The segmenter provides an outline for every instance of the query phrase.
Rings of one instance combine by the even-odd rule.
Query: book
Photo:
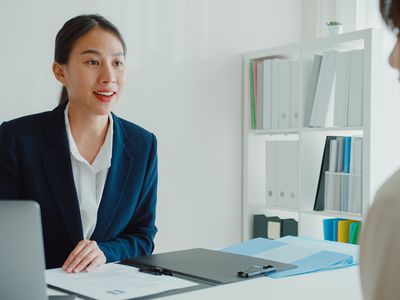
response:
[[[325,172],[329,170],[330,159],[331,147],[331,141],[335,140],[336,142],[336,136],[327,136],[325,142],[324,150],[323,154],[322,159],[318,184],[317,189],[316,196],[313,209],[316,211],[323,211],[324,209],[324,204],[325,182]]]

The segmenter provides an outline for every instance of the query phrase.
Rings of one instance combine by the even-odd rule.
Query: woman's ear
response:
[[[52,66],[52,69],[55,76],[58,81],[64,85],[65,81],[65,77],[64,66],[58,63],[54,62]]]

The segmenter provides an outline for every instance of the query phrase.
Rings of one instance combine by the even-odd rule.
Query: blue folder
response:
[[[278,278],[302,274],[352,266],[358,263],[358,246],[356,245],[339,243],[301,237],[286,236],[280,239],[272,240],[261,238],[252,239],[236,245],[221,250],[226,252],[245,255],[274,260],[297,265],[297,268],[272,274],[268,277]]]

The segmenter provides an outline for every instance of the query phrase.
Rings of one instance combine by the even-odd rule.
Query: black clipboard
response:
[[[253,270],[254,267],[262,269],[262,266],[273,267],[275,272],[296,268],[294,265],[279,262],[260,258],[200,248],[199,248],[142,256],[122,261],[121,264],[132,266],[140,269],[160,271],[160,274],[176,276],[199,284],[193,287],[165,292],[143,298],[147,299],[190,291],[218,285],[231,283],[250,279],[249,277],[243,276],[239,276],[239,273],[244,273],[248,270]]]

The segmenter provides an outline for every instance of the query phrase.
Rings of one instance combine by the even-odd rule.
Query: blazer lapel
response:
[[[51,112],[52,118],[45,132],[45,134],[50,144],[48,150],[43,154],[42,158],[45,170],[50,187],[65,225],[69,233],[72,242],[76,244],[83,239],[83,232],[78,199],[74,182],[72,170],[68,139],[66,133],[64,117],[64,113],[65,105],[61,105]]]
[[[113,146],[111,164],[107,177],[103,193],[98,212],[96,227],[91,237],[92,240],[101,241],[106,233],[108,228],[109,227],[123,197],[125,188],[132,165],[132,156],[124,149],[129,140],[118,118],[113,115],[114,127]]]

